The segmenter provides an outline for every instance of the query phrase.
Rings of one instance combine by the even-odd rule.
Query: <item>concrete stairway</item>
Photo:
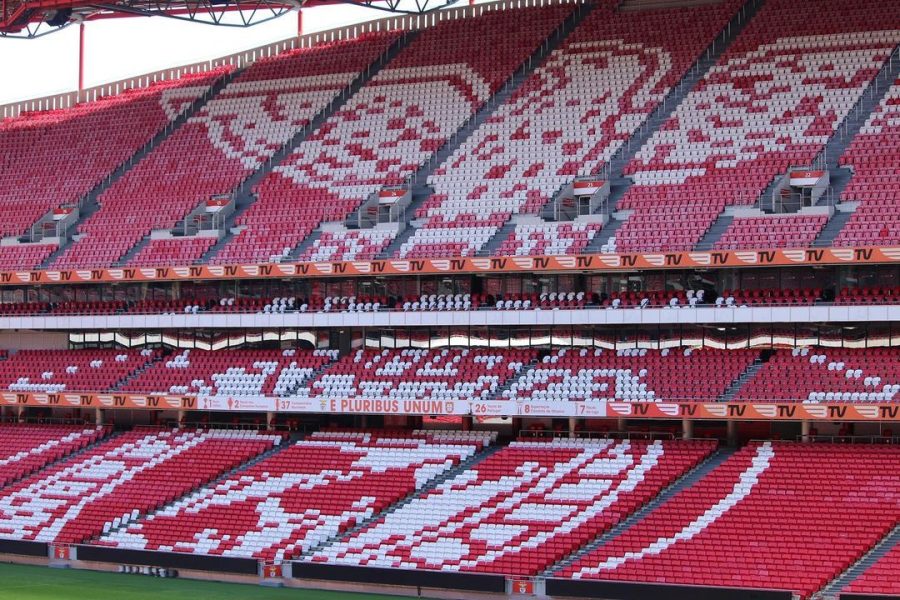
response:
[[[80,216],[76,227],[99,210],[98,198],[142,160],[157,148],[241,73],[244,69],[237,69],[217,80],[208,91],[195,100],[177,117],[168,123],[160,130],[145,144],[115,169],[78,201],[80,209]],[[70,240],[63,244],[42,263],[38,268],[49,268],[72,242]]]
[[[151,235],[145,236],[131,248],[115,262],[115,266],[125,266],[149,244],[151,240]]]
[[[604,245],[608,243],[610,239],[614,237],[617,230],[624,224],[625,220],[616,218],[610,215],[610,219],[607,223],[595,236],[585,248],[584,254],[600,254]],[[624,184],[613,184],[612,188],[614,191],[618,189],[624,193]],[[621,196],[621,193],[616,199]]]
[[[704,235],[695,247],[695,250],[712,250],[716,242],[720,239],[734,219],[733,216],[722,213]]]
[[[482,249],[478,252],[478,256],[491,256],[498,253],[503,243],[516,228],[516,224],[511,221],[507,221],[504,225],[499,228],[495,233],[485,244]]]
[[[814,241],[812,245],[816,247],[830,247],[840,232],[853,215],[854,210],[841,210],[840,204],[834,213]]]
[[[316,229],[307,236],[296,246],[292,249],[288,256],[289,260],[297,261],[309,247],[311,247],[320,237],[323,231]]]
[[[764,366],[771,354],[762,358],[758,358],[739,375],[718,398],[716,402],[731,402],[736,396],[742,387],[754,377]]]
[[[120,391],[128,383],[132,381],[151,368],[160,362],[169,359],[171,356],[158,355],[150,361],[126,375],[110,387],[110,391]],[[167,392],[169,390],[163,390]]]
[[[541,577],[549,578],[594,550],[604,545],[625,532],[680,492],[693,486],[734,454],[735,450],[721,448],[666,488],[649,502],[621,522],[546,570],[542,573]]]
[[[848,569],[817,592],[811,596],[811,600],[838,600],[840,591],[857,579],[868,569],[881,558],[900,543],[900,525],[896,525],[888,535],[883,538]]]
[[[498,389],[491,394],[488,401],[492,402],[501,401],[503,393],[511,389],[511,388],[517,381],[535,368],[540,362],[540,358],[535,358],[523,365],[516,374],[509,377],[502,386],[499,386]]]
[[[393,239],[387,247],[380,253],[379,258],[391,258],[398,252],[405,242],[409,240],[415,232],[416,228],[410,224],[399,235]]]

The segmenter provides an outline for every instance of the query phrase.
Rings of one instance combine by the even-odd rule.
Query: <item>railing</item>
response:
[[[753,406],[766,405],[809,407],[816,406],[867,407],[890,406],[900,408],[900,397],[879,402],[840,400],[812,403],[802,398],[777,398],[757,397],[729,402],[706,398],[670,396],[653,399],[639,400],[600,395],[585,399],[559,400],[554,403],[578,405],[588,402],[600,402],[639,406],[668,404],[691,405]],[[126,397],[135,396],[143,398],[229,398],[263,400],[268,399],[289,400],[292,396],[264,395],[207,395],[195,393],[178,394],[165,391],[146,392],[90,389],[74,385],[69,389],[53,392],[37,390],[25,391],[2,389],[25,395],[56,394],[74,394],[94,396],[116,394]],[[269,425],[262,420],[251,422],[190,421],[180,422],[170,419],[158,424],[138,424],[134,427],[152,430],[169,426],[190,429],[204,429],[213,428],[243,430],[267,430]],[[576,436],[588,439],[599,437],[620,437],[626,439],[665,439],[677,434],[672,431],[652,430],[602,432],[590,431],[575,432]],[[892,435],[808,435],[807,438],[816,438],[820,441],[854,439],[858,441],[872,440],[887,443],[900,443],[900,437]],[[27,423],[93,425],[93,420],[69,419],[48,417],[44,418],[28,418]],[[570,437],[569,431],[521,430],[519,435],[538,438]],[[650,418],[678,420],[693,417],[688,414],[673,414],[665,416],[659,415]],[[641,418],[642,414],[636,413],[628,416],[611,413],[602,418]],[[526,406],[533,401],[528,394],[523,394],[514,400]],[[220,411],[184,408],[185,412],[230,412],[227,408]],[[240,411],[241,415],[263,414],[265,409]],[[803,420],[809,417],[796,415],[778,417],[787,420]],[[727,420],[735,416],[724,413],[713,420]],[[535,418],[569,418],[550,415],[534,414]],[[482,416],[477,413],[465,414],[448,414],[445,416]],[[13,416],[5,418],[5,422],[16,423],[21,422]],[[529,414],[513,414],[506,416],[530,418]],[[288,431],[287,423],[279,423],[278,427]],[[311,388],[312,381],[303,384],[302,389]],[[386,401],[393,398],[385,396],[373,399]],[[300,418],[305,412],[290,413]],[[588,415],[575,418],[595,418]],[[796,441],[802,440],[804,436],[798,435]],[[779,441],[794,442],[793,438]],[[328,374],[330,363],[323,373]],[[470,399],[456,399],[468,403]],[[830,422],[826,416],[821,422]],[[546,401],[542,399],[533,402],[542,403]],[[314,400],[320,396],[310,395]],[[328,408],[321,412],[331,412]],[[712,420],[707,416],[704,420]]]
[[[584,0],[501,0],[495,2],[455,8],[424,14],[395,16],[291,38],[222,57],[157,71],[100,85],[83,90],[61,93],[0,106],[0,118],[16,117],[25,112],[66,109],[80,103],[95,101],[107,96],[120,94],[127,90],[145,88],[155,83],[179,78],[185,75],[205,73],[225,66],[243,68],[261,59],[276,56],[288,51],[357,38],[370,33],[401,30],[409,31],[425,29],[447,21],[477,17],[489,12],[564,4],[580,4]]]
[[[850,111],[831,134],[829,141],[839,138],[842,142],[851,136],[855,136],[856,132],[851,134],[850,130],[852,126],[857,129],[865,123],[860,121],[865,116],[862,112],[863,105],[876,97],[880,98],[884,95],[885,89],[881,87],[881,79],[893,70],[895,60],[900,60],[900,44],[891,51],[888,58],[876,76],[866,84],[865,88]],[[828,169],[829,158],[835,161],[841,157],[829,157],[827,144],[826,144],[813,160],[813,167],[817,169]],[[889,89],[894,83],[893,78],[888,78],[884,85]]]
[[[794,441],[799,442],[812,442],[829,443],[852,444],[900,444],[900,437],[896,436],[870,435],[820,435],[798,435]]]
[[[489,311],[494,312],[550,311],[587,310],[600,310],[623,311],[661,309],[672,310],[711,309],[709,308],[739,310],[743,308],[795,308],[853,306],[861,307],[876,306],[896,306],[899,302],[828,302],[818,301],[810,304],[758,303],[732,306],[709,304],[699,304],[695,306],[680,304],[676,309],[672,309],[669,305],[649,305],[643,308],[636,306],[625,306],[617,308],[594,304],[565,307],[558,306],[542,307],[533,305],[527,308],[500,308],[490,305],[484,305],[467,310],[447,308],[443,309],[407,309],[383,306],[376,310],[353,310],[337,308],[330,310],[311,310],[287,309],[283,311],[245,310],[238,308],[219,311],[215,310],[201,309],[196,312],[181,310],[155,311],[126,308],[121,312],[114,310],[107,312],[61,312],[57,313],[36,311],[28,312],[4,313],[4,304],[0,304],[0,317],[64,317],[162,315],[219,315],[240,314],[244,315],[315,314],[347,314],[396,313],[432,313]]]
[[[48,417],[25,417],[20,419],[18,416],[5,416],[0,419],[0,423],[7,424],[23,424],[62,425],[95,426],[94,419],[76,418]]]
[[[575,431],[571,433],[567,431],[529,430],[520,430],[518,436],[524,438],[544,439],[549,438],[580,439],[614,439],[637,440],[671,440],[676,439],[675,433],[667,431],[611,431],[607,432],[597,431]]]
[[[167,427],[181,429],[213,429],[236,430],[259,431],[267,431],[274,429],[274,423],[272,429],[264,422],[256,423],[238,422],[240,423],[217,422],[202,422],[198,421],[182,422],[169,420],[159,427]],[[154,426],[146,426],[151,428]],[[140,425],[135,427],[141,427]]]

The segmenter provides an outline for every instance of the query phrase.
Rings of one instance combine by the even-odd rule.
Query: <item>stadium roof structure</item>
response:
[[[457,4],[458,0],[109,0],[105,1],[77,0],[0,0],[0,37],[34,38],[44,36],[72,24],[91,20],[140,16],[160,16],[219,26],[247,27],[269,21],[305,7],[338,4],[347,4],[402,14],[422,14]],[[237,18],[226,19],[226,15],[237,15]]]

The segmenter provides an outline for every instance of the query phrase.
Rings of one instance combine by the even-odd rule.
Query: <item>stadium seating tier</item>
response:
[[[200,490],[149,517],[102,538],[97,544],[124,548],[157,550],[282,561],[293,558],[359,522],[378,513],[490,443],[492,433],[431,431],[427,432],[318,432],[262,461],[237,472],[230,478]]]
[[[792,444],[764,442],[745,447],[692,486],[671,498],[622,534],[563,568],[559,575],[576,578],[657,583],[791,590],[805,599],[849,567],[896,525],[896,511],[900,495],[900,452],[896,447]]]

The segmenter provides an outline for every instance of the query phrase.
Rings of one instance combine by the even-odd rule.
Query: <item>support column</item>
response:
[[[738,443],[737,422],[733,420],[726,421],[726,429],[727,445],[730,447],[737,447]]]
[[[274,429],[274,422],[276,413],[271,411],[266,413],[266,428],[270,431]]]
[[[625,431],[627,428],[627,422],[626,418],[620,416],[617,420],[617,431]]]
[[[79,25],[79,55],[78,86],[79,98],[84,89],[85,53],[85,23],[81,22]]]
[[[184,423],[186,415],[186,411],[182,409],[177,412],[177,423],[179,427]]]
[[[811,422],[808,420],[803,420],[801,423],[801,438],[803,442],[809,442],[810,438]]]
[[[297,36],[300,37],[303,35],[303,12],[302,8],[298,8],[297,15],[298,16],[297,23]]]
[[[95,412],[95,424],[99,426],[103,424],[103,413],[102,409],[96,407]]]
[[[568,417],[568,433],[570,438],[576,438],[576,433],[577,419],[574,417]]]
[[[686,440],[693,439],[694,435],[694,420],[685,417],[682,421],[682,438]]]
[[[462,431],[471,431],[473,426],[473,418],[470,416],[463,416],[461,420],[461,425]]]
[[[25,408],[25,407],[20,405],[20,406],[16,407],[18,408],[17,413],[17,421],[22,422],[24,418]]]

